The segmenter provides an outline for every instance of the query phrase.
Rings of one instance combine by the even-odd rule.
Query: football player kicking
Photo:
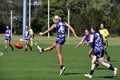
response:
[[[56,29],[57,36],[56,41],[57,42],[55,42],[50,46],[46,48],[43,48],[39,47],[39,44],[37,47],[40,53],[47,51],[49,51],[55,48],[56,48],[58,58],[60,66],[60,75],[62,75],[64,73],[65,69],[64,65],[63,64],[62,49],[62,45],[65,43],[66,39],[65,34],[66,30],[65,32],[66,28],[66,27],[70,29],[72,32],[75,38],[78,38],[74,30],[68,23],[61,21],[61,18],[58,16],[54,16],[53,20],[54,24],[47,30],[44,32],[40,32],[41,37],[43,35],[44,35],[54,29]]]

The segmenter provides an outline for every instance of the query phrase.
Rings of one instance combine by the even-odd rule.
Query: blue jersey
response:
[[[88,43],[90,40],[90,35],[85,35],[85,39]]]
[[[8,29],[5,31],[5,40],[10,40],[11,38],[11,31],[12,30]]]
[[[95,32],[94,34],[93,32],[94,38],[92,45],[93,44],[94,53],[102,53],[104,50],[103,38],[102,37],[100,34]]]
[[[56,26],[57,38],[64,38],[65,36],[65,32],[66,26],[64,22],[58,22],[57,21]]]
[[[85,35],[85,39],[87,43],[88,42],[90,41],[90,35]],[[90,44],[90,47],[93,48],[93,44]]]
[[[30,38],[29,34],[30,36],[30,34],[29,30],[26,29],[24,33],[24,38],[25,40],[29,40]]]
[[[56,30],[57,36],[56,43],[62,45],[64,44],[65,40],[65,32],[66,26],[64,22],[59,22],[55,23],[56,25]]]

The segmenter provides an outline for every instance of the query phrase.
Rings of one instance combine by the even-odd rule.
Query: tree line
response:
[[[67,11],[69,8],[70,12],[70,23],[73,27],[79,36],[83,35],[84,32],[83,32],[85,28],[87,28],[93,25],[95,25],[99,26],[101,22],[105,23],[105,27],[109,30],[111,34],[116,35],[120,35],[120,0],[50,0],[50,24],[52,24],[52,18],[54,15],[58,15],[61,16],[62,20],[67,22],[67,17],[68,13]],[[15,34],[21,34],[22,32],[22,18],[23,0],[0,0],[0,32],[2,33],[4,30],[6,25],[10,25],[10,10],[13,10],[13,30]],[[47,29],[47,16],[48,0],[30,0],[32,1],[31,10],[32,16],[31,21],[31,25],[33,29],[36,33],[40,31],[43,31]],[[28,23],[28,7],[27,6],[27,23]],[[27,2],[30,1],[28,0],[27,0]],[[28,6],[28,2],[27,4],[27,5]]]

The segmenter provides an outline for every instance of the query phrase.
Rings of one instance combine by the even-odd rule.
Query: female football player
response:
[[[75,48],[76,48],[80,46],[84,43],[84,41],[88,42],[90,40],[90,36],[91,34],[89,30],[87,29],[85,29],[85,35],[83,36],[81,41],[77,44]],[[88,54],[91,59],[93,56],[93,52],[92,45],[91,43],[90,46],[91,48]],[[84,45],[86,45],[85,43]]]
[[[54,16],[53,20],[54,24],[47,30],[44,32],[40,32],[40,35],[43,35],[49,32],[54,29],[56,29],[57,36],[56,41],[57,42],[55,42],[50,46],[46,48],[42,48],[38,46],[37,47],[41,53],[42,52],[49,51],[55,48],[56,48],[58,58],[60,66],[60,75],[62,75],[64,73],[65,69],[64,65],[63,64],[62,52],[61,49],[62,51],[62,46],[65,42],[66,41],[65,37],[65,33],[66,27],[70,29],[72,32],[75,38],[78,38],[74,30],[68,23],[61,21],[61,18],[58,16]]]
[[[9,27],[10,26],[6,26],[5,37],[5,51],[9,50],[8,49],[8,46],[10,46],[13,52],[14,49],[12,45],[10,44],[11,38],[11,31]]]
[[[100,25],[100,30],[99,31],[101,35],[102,33],[102,37],[103,35],[106,39],[106,41],[104,41],[104,45],[105,53],[107,57],[107,60],[110,61],[110,56],[109,56],[107,51],[108,43],[107,36],[108,38],[109,34],[108,30],[104,28],[104,24],[102,22]]]
[[[32,48],[29,43],[30,39],[30,35],[29,28],[27,25],[26,28],[24,32],[24,39],[25,47],[25,51],[27,51],[28,47],[29,45],[29,47],[32,52]]]
[[[113,71],[114,76],[116,76],[117,72],[117,68],[114,67],[108,63],[107,64],[104,60],[104,47],[103,40],[107,40],[103,37],[102,36],[99,32],[99,31],[98,27],[94,26],[96,27],[91,27],[92,36],[91,34],[90,38],[90,42],[89,40],[88,44],[93,44],[93,51],[94,55],[92,60],[91,69],[90,73],[88,74],[83,75],[88,78],[92,78],[94,71],[96,67],[95,62],[97,61],[107,68]]]

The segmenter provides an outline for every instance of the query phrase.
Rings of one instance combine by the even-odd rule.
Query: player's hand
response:
[[[84,45],[89,45],[89,42],[85,42]]]
[[[77,39],[78,39],[78,36],[76,35],[73,36]]]
[[[74,37],[77,39],[78,39],[78,36]]]
[[[40,37],[41,36],[45,34],[42,32],[39,33]]]
[[[83,42],[83,45],[87,45],[86,41],[84,44]]]

